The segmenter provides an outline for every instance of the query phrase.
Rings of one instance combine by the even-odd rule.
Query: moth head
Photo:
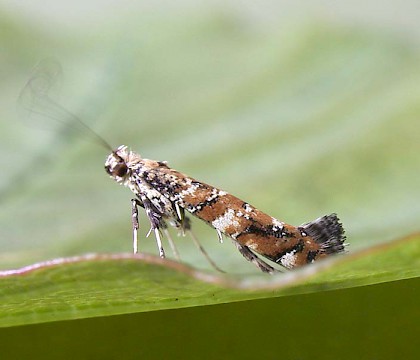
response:
[[[129,168],[129,164],[130,158],[132,153],[128,150],[127,146],[122,145],[119,147],[108,156],[105,162],[105,171],[115,180],[119,183],[124,183],[128,178],[130,172]]]

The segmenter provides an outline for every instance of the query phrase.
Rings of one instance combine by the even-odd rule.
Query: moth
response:
[[[151,225],[151,231],[155,234],[160,256],[165,257],[159,230],[166,227],[167,222],[184,231],[189,228],[189,221],[186,221],[186,212],[204,221],[215,229],[220,240],[224,235],[232,239],[241,254],[263,271],[271,273],[276,271],[271,265],[255,254],[257,254],[288,269],[304,265],[334,253],[338,253],[344,251],[344,230],[335,213],[321,217],[312,222],[296,227],[285,223],[264,213],[248,203],[224,191],[190,177],[169,167],[167,162],[145,159],[125,146],[121,145],[108,156],[105,163],[105,170],[116,182],[129,188],[137,196],[132,201],[134,251],[137,251],[136,233],[138,228],[137,207],[140,206],[144,208]]]
[[[87,133],[110,152],[105,162],[105,170],[116,182],[129,188],[135,196],[131,201],[134,253],[138,251],[137,235],[139,227],[138,208],[143,207],[150,223],[150,231],[155,237],[160,257],[165,258],[165,252],[162,242],[162,233],[166,235],[176,257],[179,258],[175,245],[167,230],[168,224],[178,229],[183,234],[189,231],[193,240],[215,269],[220,270],[207,254],[191,231],[189,214],[205,222],[215,229],[219,242],[225,236],[231,239],[243,257],[264,272],[273,273],[279,270],[271,265],[275,263],[286,269],[297,268],[334,254],[344,252],[346,247],[343,227],[336,214],[327,215],[299,226],[290,225],[262,212],[250,204],[222,190],[188,176],[170,167],[167,162],[142,158],[139,154],[122,145],[114,149],[101,137],[78,118],[53,101],[48,94],[58,71],[47,71],[44,64],[37,69],[20,96],[20,102],[26,110],[64,121],[72,127]]]

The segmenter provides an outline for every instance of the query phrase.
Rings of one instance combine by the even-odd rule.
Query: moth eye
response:
[[[128,169],[125,163],[120,163],[116,165],[113,170],[113,174],[117,176],[121,177],[125,176],[128,170]]]

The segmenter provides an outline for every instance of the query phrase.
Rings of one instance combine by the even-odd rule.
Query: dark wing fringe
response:
[[[315,239],[315,241],[321,245],[322,252],[328,254],[339,253],[345,250],[345,244],[344,242],[346,238],[344,234],[344,230],[336,214],[334,213],[319,218],[311,222],[301,225],[300,228],[310,236]]]

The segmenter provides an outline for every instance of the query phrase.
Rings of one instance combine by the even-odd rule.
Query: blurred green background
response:
[[[103,171],[104,149],[64,131],[46,131],[19,121],[15,109],[18,93],[30,76],[32,67],[41,59],[53,56],[61,62],[64,72],[59,102],[82,118],[113,145],[126,144],[147,158],[167,160],[172,167],[233,193],[271,215],[292,224],[299,224],[331,212],[337,212],[345,225],[352,252],[419,231],[419,217],[420,83],[418,4],[414,0],[391,4],[382,1],[360,2],[337,2],[317,1],[304,3],[266,1],[198,2],[187,1],[167,2],[90,1],[67,3],[50,1],[2,2],[0,6],[1,65],[0,102],[1,121],[0,144],[2,152],[0,184],[0,269],[14,268],[45,259],[94,252],[131,252],[130,191],[116,186]],[[233,354],[246,358],[250,348],[288,358],[304,358],[313,356],[328,336],[328,350],[342,359],[379,352],[378,329],[385,326],[384,315],[393,308],[397,314],[388,323],[399,349],[412,346],[404,334],[416,331],[408,313],[413,295],[418,298],[418,280],[408,280],[398,284],[388,284],[367,288],[183,310],[171,310],[174,324],[195,324],[211,318],[223,320],[232,313],[235,320],[225,328],[212,321],[214,332],[229,338],[229,330],[244,339],[244,350]],[[143,348],[154,339],[141,337],[144,332],[154,332],[166,312],[153,313],[20,327],[1,331],[11,348],[25,339],[30,342],[41,341],[30,332],[53,334],[56,328],[65,333],[67,341],[80,341],[80,327],[93,334],[105,325],[125,328],[132,358],[136,347]],[[235,274],[256,273],[252,266],[244,261],[228,240],[220,246],[212,229],[194,221],[195,232],[221,267]],[[202,269],[209,267],[186,238],[178,240],[182,261]],[[289,322],[297,322],[293,335],[284,327],[266,333],[259,329],[281,320],[283,307]],[[181,340],[159,326],[159,341],[171,348]],[[147,221],[142,217],[141,249],[155,254],[155,243],[144,239]],[[103,338],[81,343],[83,348],[111,342],[115,334],[108,330]],[[354,340],[337,331],[336,315],[346,313],[345,325]],[[311,326],[322,321],[316,311],[328,303],[329,314],[321,331]],[[294,352],[284,343],[305,343],[305,336],[313,340],[311,348]],[[335,336],[341,342],[359,343],[339,356],[340,347],[331,345]],[[197,342],[205,346],[198,329],[189,333],[186,344]],[[262,337],[272,339],[272,344],[257,349]],[[248,322],[246,314],[259,314],[260,319]],[[393,355],[390,344],[380,358]],[[343,309],[340,303],[354,304]],[[296,342],[296,332],[304,338]],[[222,340],[213,337],[211,345]],[[398,340],[400,326],[405,329]]]

